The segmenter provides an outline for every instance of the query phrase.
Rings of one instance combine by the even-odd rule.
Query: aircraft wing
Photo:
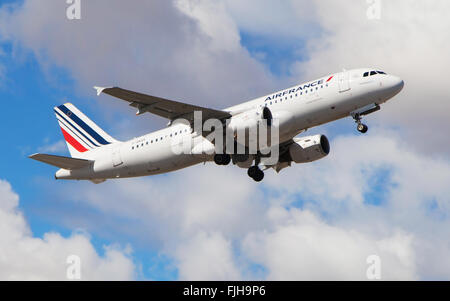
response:
[[[185,119],[191,122],[194,120],[194,111],[201,111],[203,121],[211,118],[222,120],[232,117],[229,113],[224,111],[212,109],[157,97],[126,90],[118,87],[106,88],[98,87],[94,87],[97,91],[97,95],[104,93],[129,102],[130,106],[136,107],[138,110],[137,115],[147,112],[166,118],[172,121],[179,119]]]
[[[71,170],[82,168],[92,163],[93,161],[81,159],[66,157],[53,155],[43,154],[36,154],[29,156],[29,158],[45,163],[51,165],[64,169]]]

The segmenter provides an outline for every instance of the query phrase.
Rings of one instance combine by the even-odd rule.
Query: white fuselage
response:
[[[371,104],[382,104],[397,94],[403,88],[403,81],[396,76],[380,74],[363,77],[363,73],[374,69],[356,69],[328,75],[316,80],[302,84],[231,107],[223,109],[234,116],[234,112],[243,112],[268,106],[274,117],[288,118],[289,122],[280,126],[280,143],[287,141],[307,129],[342,118],[349,116],[352,112]],[[211,155],[199,154],[195,152],[178,154],[173,152],[173,139],[187,138],[192,140],[192,148],[204,142],[205,138],[200,134],[193,131],[189,125],[179,123],[175,123],[168,127],[128,141],[111,144],[91,151],[95,161],[91,166],[74,171],[60,170],[54,175],[58,179],[85,179],[102,181],[103,179],[133,177],[160,174],[188,167],[203,162],[213,160]]]

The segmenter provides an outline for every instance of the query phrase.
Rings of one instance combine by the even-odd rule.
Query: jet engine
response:
[[[270,131],[272,124],[273,119],[271,110],[267,107],[248,110],[235,115],[232,117],[227,125],[227,132],[233,134],[233,138],[240,144],[248,147],[252,145],[253,146],[258,147],[260,138],[263,133],[262,130],[268,130],[264,134],[266,135],[268,144],[270,141]],[[263,126],[266,125],[267,127]]]
[[[234,131],[239,131],[243,130],[256,129],[259,123],[264,120],[267,122],[267,126],[271,126],[272,122],[272,113],[268,107],[264,107],[261,109],[252,109],[238,114],[232,117],[228,125],[228,128]]]
[[[324,157],[329,154],[330,148],[329,141],[325,135],[317,135],[313,136],[299,138],[294,138],[294,143],[289,146],[288,153],[290,161],[294,161],[296,163],[305,163],[315,161]]]

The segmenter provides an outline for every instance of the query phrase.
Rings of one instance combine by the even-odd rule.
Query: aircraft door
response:
[[[113,149],[112,158],[114,168],[115,167],[122,165],[123,163],[120,151],[120,147],[115,147],[117,148]]]
[[[350,90],[349,76],[350,76],[349,72],[345,71],[344,71],[340,73],[339,74],[338,80],[339,82],[339,92],[344,92]]]

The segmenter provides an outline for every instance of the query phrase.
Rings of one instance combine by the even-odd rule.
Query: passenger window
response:
[[[370,76],[372,76],[377,74],[376,71],[371,71],[370,74]]]

